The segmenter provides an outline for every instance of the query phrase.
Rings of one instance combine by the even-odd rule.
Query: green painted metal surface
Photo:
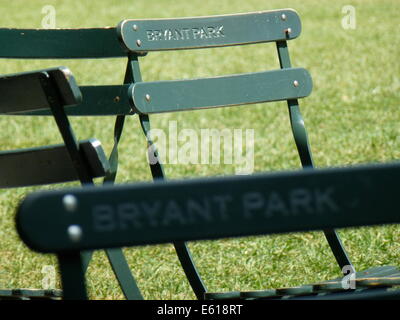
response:
[[[21,185],[58,182],[57,175],[64,182],[65,176],[70,175],[73,180],[79,179],[84,185],[91,184],[94,177],[103,177],[106,172],[109,179],[109,165],[104,153],[95,155],[96,150],[82,147],[78,145],[66,115],[121,115],[132,114],[127,92],[129,85],[111,86],[73,86],[80,95],[80,88],[83,95],[83,100],[80,104],[72,106],[66,98],[68,87],[64,87],[56,74],[43,74],[44,79],[40,78],[36,85],[41,108],[48,108],[38,110],[37,106],[32,104],[35,100],[28,97],[29,107],[10,108],[9,101],[4,101],[6,106],[0,113],[19,115],[49,115],[54,116],[66,146],[62,158],[62,162],[55,161],[56,159],[44,159],[37,168],[29,167],[28,162],[25,166],[30,175],[24,177],[22,173],[15,173],[14,177]],[[60,58],[64,59],[87,58],[103,58],[137,56],[123,50],[118,38],[115,28],[105,28],[101,29],[74,29],[32,30],[0,29],[0,40],[9,45],[0,48],[0,58],[40,59],[45,58]],[[138,299],[143,298],[137,286],[121,249],[115,248],[106,251],[109,260],[126,299]],[[118,159],[114,154],[119,141],[115,141],[111,158],[111,164],[115,170]],[[36,177],[31,182],[27,183],[27,179],[33,176],[36,169]],[[35,88],[30,85],[22,91],[29,92]],[[67,170],[61,164],[69,162]],[[87,255],[86,267],[89,262],[91,255]],[[55,173],[49,167],[59,168]],[[95,174],[102,168],[101,175]],[[96,156],[96,162],[91,159]],[[85,264],[81,268],[86,270]],[[107,179],[107,183],[113,182]],[[31,166],[37,162],[33,161]],[[18,182],[14,180],[13,185]]]
[[[0,28],[0,41],[3,45],[0,48],[0,58],[46,59],[83,58],[96,58],[125,57],[127,56],[118,40],[116,28],[107,28],[68,29],[18,29]]]
[[[67,250],[90,249],[151,244],[185,240],[196,240],[325,229],[400,222],[400,216],[398,212],[397,189],[394,184],[400,177],[400,164],[365,166],[350,168],[321,169],[237,177],[211,178],[183,181],[155,182],[151,184],[143,184],[97,188],[76,189],[32,194],[25,199],[19,208],[17,215],[17,225],[21,237],[32,249],[43,252],[57,252]],[[67,194],[74,195],[78,204],[76,212],[69,212],[64,208],[63,199]],[[71,226],[81,228],[82,237],[77,241],[72,240],[69,233]],[[44,232],[43,225],[53,225],[51,230]]]
[[[310,168],[314,167],[311,149],[309,145],[308,136],[304,121],[300,111],[299,104],[297,99],[291,99],[287,101],[291,127],[293,135],[301,162],[303,168]],[[345,266],[352,265],[352,264],[338,234],[335,230],[331,230],[325,229],[324,234],[341,270]],[[286,69],[291,68],[291,64],[287,42],[288,41],[278,41],[276,44],[281,69]]]
[[[130,93],[134,110],[139,113],[146,114],[198,109],[249,104],[291,99],[305,97],[311,93],[312,87],[312,80],[310,75],[305,69],[299,68],[291,68],[293,69],[278,70],[243,74],[220,77],[189,80],[146,82],[136,83],[131,86]]]
[[[68,116],[100,116],[123,115],[135,114],[132,110],[131,103],[128,96],[129,84],[125,85],[115,85],[93,86],[83,86],[79,87],[83,98],[81,103],[75,106],[66,106],[64,109]],[[48,116],[52,116],[51,110],[47,109],[34,111],[14,113],[10,112],[9,114],[17,115]]]
[[[0,166],[2,169],[0,172],[0,187],[5,188],[57,183],[78,180],[78,176],[74,166],[69,156],[65,145],[54,145],[52,146],[38,147],[34,148],[0,152]],[[80,142],[80,147],[90,168],[90,175],[94,177],[103,177],[108,169],[108,162],[103,150],[99,141],[95,139]]]
[[[326,281],[320,283],[303,285],[298,287],[281,288],[273,289],[250,291],[244,291],[240,292],[240,299],[248,299],[252,300],[257,299],[279,299],[298,298],[306,296],[308,297],[318,299],[323,296],[325,297],[330,295],[339,293],[347,295],[362,291],[357,289],[371,289],[387,287],[386,288],[397,286],[400,284],[399,271],[397,267],[382,266],[354,273],[354,279],[355,289],[347,288],[344,285],[343,281],[347,283],[346,278],[342,277]],[[223,300],[230,295],[233,299],[237,292],[225,292],[223,293],[206,293],[205,295],[206,299],[212,299]],[[369,295],[374,296],[376,290],[373,290]],[[346,296],[341,297],[346,298]]]
[[[48,98],[43,89],[42,82],[50,83],[52,80],[57,85],[62,105],[76,105],[82,101],[82,95],[71,72],[65,67],[54,68],[16,74],[12,74],[0,76],[0,113],[19,112],[30,110],[47,109],[50,113]]]
[[[121,22],[117,28],[121,41],[129,51],[136,52],[142,52],[162,50],[190,49],[199,48],[249,44],[282,40],[289,40],[298,37],[301,31],[301,23],[299,17],[295,11],[291,9],[268,11],[240,14],[205,17],[170,19],[126,20]]]

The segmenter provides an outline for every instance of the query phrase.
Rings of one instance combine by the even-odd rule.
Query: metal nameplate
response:
[[[96,187],[32,194],[23,201],[17,213],[17,224],[20,235],[31,248],[43,252],[57,252],[69,250],[95,249],[171,242],[176,241],[209,239],[312,230],[390,223],[399,223],[397,189],[394,183],[400,178],[400,164],[391,164],[348,168],[307,170],[283,173],[161,182],[109,187]]]
[[[301,23],[298,15],[293,9],[284,9],[286,10],[265,11],[252,13],[191,18],[167,19],[132,20],[125,20],[121,22],[117,28],[120,40],[128,51],[141,52],[164,50],[189,49],[237,45],[284,40],[289,40],[298,37],[301,31]]]

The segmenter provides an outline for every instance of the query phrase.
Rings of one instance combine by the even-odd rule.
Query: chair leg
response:
[[[204,299],[204,294],[207,290],[204,284],[193,260],[191,254],[190,250],[187,246],[185,242],[175,242],[174,245],[176,253],[187,278],[197,298],[200,300]],[[148,144],[148,151],[152,153],[151,156],[156,158],[158,160],[149,162],[151,172],[154,180],[161,179],[165,179],[163,167],[159,160],[157,151],[155,146],[149,134],[150,130],[150,123],[148,115],[140,115],[139,118],[142,128],[147,140]]]
[[[113,249],[109,249],[105,250],[106,254],[121,288],[126,299],[129,300],[142,300],[143,297],[140,291],[132,274],[129,266],[126,260],[121,248],[117,248]]]
[[[72,253],[64,253],[58,255],[59,266],[61,274],[61,279],[63,291],[63,300],[87,300],[87,297],[85,281],[85,273],[83,268],[83,264],[80,252],[74,252]]]
[[[336,231],[331,229],[332,230],[324,230],[324,234],[333,253],[338,264],[342,271],[345,266],[353,266],[343,245],[339,236]]]
[[[81,252],[81,255],[82,267],[85,273],[86,273],[87,270],[90,262],[93,255],[93,251],[83,251],[85,252]]]
[[[43,81],[43,88],[48,96],[54,98],[49,102],[57,125],[67,148],[70,156],[76,168],[78,175],[83,187],[87,185],[93,185],[93,180],[89,172],[87,164],[79,149],[79,145],[75,137],[65,111],[61,106],[59,96],[55,85],[49,86]],[[119,283],[124,294],[127,299],[142,299],[142,296],[132,275],[121,248],[120,249],[105,250],[115,275]],[[116,120],[114,131],[114,146],[109,161],[111,169],[104,180],[104,184],[113,184],[115,180],[118,164],[118,144],[121,137],[125,116],[118,116]],[[92,252],[86,252],[81,254],[80,258],[82,262],[82,269],[85,274],[92,256]]]
[[[174,242],[174,246],[182,267],[189,282],[198,300],[204,300],[204,295],[207,291],[207,289],[199,274],[191,255],[191,253],[185,242]]]
[[[304,125],[304,121],[300,112],[299,107],[297,100],[288,100],[289,113],[293,134],[300,158],[303,168],[313,168],[314,166],[306,130]],[[351,262],[343,245],[339,236],[335,230],[332,229],[328,230],[324,230],[324,234],[339,266],[342,270],[344,266],[348,265],[354,267]]]

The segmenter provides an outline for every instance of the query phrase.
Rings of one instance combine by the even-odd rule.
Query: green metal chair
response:
[[[396,223],[400,223],[396,182],[400,176],[400,163],[329,169],[308,170],[217,178],[206,178],[181,181],[162,181],[111,187],[74,189],[44,192],[32,194],[25,198],[18,209],[16,220],[18,232],[25,243],[32,249],[39,252],[57,254],[59,262],[65,299],[87,299],[85,276],[79,251],[126,246],[136,246],[175,242],[260,235]],[[315,299],[319,300],[354,299],[400,299],[400,271],[392,266],[362,271],[352,275],[349,279],[345,277],[292,288],[283,288],[255,291],[220,293],[205,293],[204,299]],[[143,205],[158,203],[158,209],[150,217],[143,209]],[[78,204],[74,210],[67,210],[64,205],[65,199],[72,199]],[[43,233],[43,221],[54,227]],[[268,204],[279,200],[282,205],[279,209]],[[224,206],[215,200],[224,198]],[[175,210],[168,209],[172,203]],[[60,214],[54,216],[54,209]],[[200,212],[196,207],[205,209]]]
[[[297,99],[308,94],[307,90],[311,89],[311,81],[306,70],[291,68],[287,45],[287,41],[295,38],[300,34],[301,28],[300,19],[295,11],[288,9],[247,14],[181,19],[124,20],[115,28],[55,29],[48,30],[0,28],[0,42],[8,44],[0,48],[0,58],[29,59],[75,59],[98,58],[127,58],[128,62],[125,75],[124,84],[103,86],[80,86],[84,99],[78,107],[66,107],[66,113],[70,116],[90,116],[115,115],[114,146],[109,159],[111,170],[105,179],[105,183],[114,183],[118,165],[118,145],[123,129],[125,116],[137,114],[148,144],[148,149],[157,157],[157,151],[149,136],[150,128],[149,114],[175,111],[282,100],[288,101],[290,119],[301,162],[305,168],[313,165],[303,120],[299,110]],[[139,58],[153,51],[190,49],[252,44],[275,41],[282,70],[211,79],[201,79],[189,81],[142,83]],[[174,246],[187,277],[197,297],[201,298],[207,290],[197,270],[188,247],[184,242],[175,242]],[[123,267],[123,271],[116,274],[126,296],[133,299],[142,297],[134,285],[129,289],[133,280],[122,252],[115,251],[112,256],[107,252],[115,271]],[[335,230],[324,230],[326,236],[340,267],[351,264]],[[161,163],[156,161],[149,163],[153,179],[164,179],[165,175]],[[272,86],[267,90],[253,85],[246,94],[251,98],[243,100],[243,84],[267,83]],[[33,111],[24,114],[42,116],[51,114],[47,111]],[[232,95],[231,86],[240,89],[237,95]],[[213,87],[227,92],[218,99],[220,95]],[[280,86],[278,81],[287,81],[284,86]],[[176,94],[171,94],[173,87]]]
[[[310,94],[312,86],[312,79],[306,70],[299,68],[292,68],[288,50],[287,41],[297,38],[302,30],[299,16],[293,9],[280,10],[241,14],[219,16],[173,19],[129,20],[122,21],[117,28],[122,45],[132,54],[136,54],[133,70],[134,77],[129,92],[133,110],[138,114],[153,160],[149,161],[153,179],[165,179],[164,171],[155,146],[150,137],[150,124],[149,115],[159,113],[183,111],[232,106],[283,100],[287,100],[290,121],[294,138],[303,168],[310,168],[314,166],[303,119],[299,109],[298,98],[302,98]],[[281,69],[269,71],[201,79],[146,82],[142,82],[139,65],[139,55],[159,51],[196,49],[244,45],[275,42]],[[202,299],[207,289],[199,274],[186,244],[178,241],[174,245],[183,268],[197,298]],[[340,268],[352,265],[337,233],[332,228],[323,231]],[[242,116],[247,110],[241,110]]]
[[[85,185],[93,183],[93,178],[104,177],[109,170],[109,164],[99,141],[94,139],[77,142],[67,117],[64,111],[64,106],[76,105],[81,102],[82,96],[71,72],[66,68],[61,67],[31,72],[0,76],[0,112],[4,114],[11,113],[18,113],[36,110],[48,110],[53,114],[65,144],[39,147],[0,152],[0,163],[2,169],[0,173],[0,188],[10,188],[66,182],[78,180]],[[63,294],[58,290],[48,290],[10,289],[8,290],[0,290],[0,299],[6,299],[17,298],[21,299],[36,298],[57,298]]]
[[[112,171],[116,173],[117,145],[123,129],[124,116],[137,114],[148,143],[148,150],[157,158],[157,151],[150,137],[150,114],[249,104],[283,100],[287,101],[290,121],[295,141],[303,168],[313,168],[313,163],[303,119],[299,109],[298,99],[310,94],[312,86],[311,78],[306,70],[299,68],[292,68],[286,41],[297,38],[301,31],[300,19],[295,11],[288,9],[275,11],[208,17],[173,19],[129,20],[122,21],[117,28],[70,30],[0,30],[0,39],[16,39],[14,47],[0,49],[0,56],[19,58],[53,58],[128,57],[128,65],[123,86],[81,87],[84,97],[82,105],[65,109],[69,115],[117,114],[115,134],[115,146],[110,159]],[[139,60],[147,54],[153,51],[194,49],[253,44],[275,41],[281,69],[261,72],[202,79],[147,82],[142,82]],[[185,241],[194,239],[182,237],[171,239],[187,277],[198,299],[211,298],[237,297],[238,293],[216,294],[209,293],[197,270],[188,247]],[[346,266],[352,266],[337,234],[333,228],[328,227],[323,230],[341,270]],[[151,161],[150,167],[154,180],[166,179],[161,161]],[[75,262],[75,254],[70,257],[63,255],[61,266],[63,275],[71,257]],[[27,53],[22,53],[17,48],[26,47],[33,48]],[[45,45],[37,45],[39,39],[46,38]],[[109,215],[108,208],[100,214]],[[115,175],[108,180],[114,182]],[[64,281],[64,285],[68,286],[68,281]]]
[[[123,50],[119,42],[116,28],[55,29],[20,29],[0,28],[0,43],[8,44],[0,47],[0,58],[15,59],[86,59],[109,58],[124,58],[128,60],[125,77],[122,85],[78,86],[83,98],[78,105],[66,106],[65,111],[68,116],[116,116],[114,132],[114,145],[109,158],[110,171],[108,170],[104,179],[104,184],[111,184],[115,182],[118,166],[118,146],[124,126],[125,116],[134,114],[129,103],[128,90],[133,77],[132,68],[136,54],[131,54]],[[121,249],[106,250],[106,254],[123,292],[124,296],[128,299],[141,299],[142,295],[138,289],[127,262]],[[0,113],[24,116],[52,116],[51,110],[28,110],[24,112],[11,110],[7,113],[0,111]],[[87,253],[85,264],[86,270],[91,258],[91,253]]]

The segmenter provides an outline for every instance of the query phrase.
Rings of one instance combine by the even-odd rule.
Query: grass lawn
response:
[[[316,165],[320,167],[350,165],[369,162],[384,162],[400,158],[400,66],[399,61],[400,35],[394,28],[394,22],[399,21],[399,0],[354,0],[350,1],[306,0],[302,1],[286,0],[222,0],[218,1],[196,0],[163,0],[155,1],[133,0],[64,1],[46,0],[0,0],[2,14],[1,27],[41,28],[43,5],[53,5],[56,10],[56,26],[60,28],[114,26],[124,18],[162,18],[224,14],[294,7],[299,12],[303,27],[301,37],[289,43],[293,66],[308,68],[313,78],[314,88],[310,97],[300,101]],[[209,290],[245,290],[297,285],[338,276],[340,272],[321,232],[306,233],[200,242],[189,244]],[[255,133],[255,172],[299,169],[300,163],[291,133],[286,104],[281,102],[263,105],[158,115],[152,117],[152,128],[167,129],[170,121],[177,121],[178,129],[190,128],[198,131],[204,128],[253,129]],[[144,80],[188,78],[265,70],[279,67],[274,44],[263,44],[231,48],[149,54],[141,65]],[[56,259],[52,256],[30,252],[19,239],[14,228],[15,206],[25,194],[37,188],[0,191],[0,288],[40,288],[45,275],[42,271],[44,266],[56,266]],[[146,299],[195,299],[171,245],[157,246],[125,249],[126,255]],[[397,226],[340,230],[340,235],[357,269],[386,264],[398,265],[400,254],[400,232]],[[43,60],[28,61],[3,59],[0,63],[1,74],[5,74],[61,65],[66,65],[72,70],[79,84],[122,84],[126,60],[120,59],[69,61]],[[51,118],[0,117],[2,150],[46,144],[60,143],[61,139]],[[136,116],[128,118],[121,144],[119,183],[152,179],[146,161],[146,144]],[[121,299],[122,295],[103,252],[96,252],[89,269],[88,281],[92,299]],[[73,118],[72,123],[79,138],[98,137],[107,152],[111,150],[114,119],[109,116],[99,119]],[[214,165],[171,165],[165,165],[166,175],[172,179],[185,177],[233,174],[236,167],[228,164]],[[342,7],[350,4],[356,9],[356,29],[342,28]],[[58,276],[56,286],[60,287]]]

